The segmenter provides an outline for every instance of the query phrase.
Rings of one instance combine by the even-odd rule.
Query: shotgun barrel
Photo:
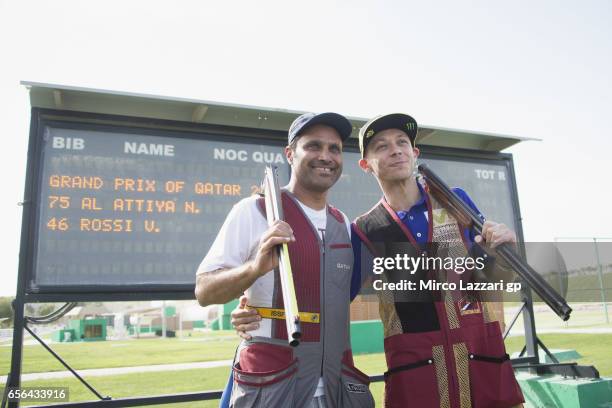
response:
[[[516,272],[563,321],[568,321],[572,310],[563,297],[554,290],[543,277],[539,274],[510,246],[506,244],[501,244],[495,248],[497,254]],[[472,227],[477,234],[482,234],[483,223],[479,215],[453,192],[443,180],[438,176],[425,164],[420,164],[418,167],[419,172],[424,176],[431,193],[440,199],[442,203],[452,214],[456,216],[458,222],[468,227]]]
[[[298,345],[301,337],[300,320],[292,271],[289,255],[288,245],[284,243],[277,246],[279,262],[280,281],[285,312],[285,318],[289,344],[294,347]],[[276,166],[267,166],[265,170],[264,185],[264,192],[267,222],[270,227],[276,220],[284,220],[280,189],[278,179],[278,170]]]

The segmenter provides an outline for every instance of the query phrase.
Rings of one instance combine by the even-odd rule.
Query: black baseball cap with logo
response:
[[[398,129],[404,131],[409,137],[413,146],[417,135],[418,126],[416,120],[407,114],[397,113],[381,115],[370,120],[360,129],[359,136],[359,146],[362,158],[363,158],[367,145],[375,134],[381,131],[389,129]]]
[[[350,137],[352,130],[352,126],[347,118],[339,114],[330,112],[316,114],[314,113],[307,113],[303,114],[294,120],[289,129],[288,134],[288,144],[290,144],[307,128],[319,124],[330,126],[338,132],[343,142]]]

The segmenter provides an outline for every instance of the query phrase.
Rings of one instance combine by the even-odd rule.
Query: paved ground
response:
[[[121,374],[149,372],[162,371],[174,371],[200,368],[212,368],[216,367],[231,366],[232,360],[223,360],[221,361],[216,361],[189,363],[142,366],[124,367],[97,369],[93,369],[77,370],[78,374],[85,378],[97,376],[107,376]],[[45,379],[53,379],[70,377],[74,375],[69,371],[58,371],[54,372],[34,373],[22,374],[21,381],[27,381]],[[6,383],[7,376],[0,376],[0,383]]]

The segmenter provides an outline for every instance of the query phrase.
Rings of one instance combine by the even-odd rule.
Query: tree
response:
[[[12,326],[13,316],[13,312],[11,304],[14,298],[10,297],[0,297],[0,319],[5,318],[9,318],[9,320],[4,322],[2,326]]]
[[[43,304],[39,306],[38,311],[38,316],[45,316],[53,312],[57,309],[54,304]]]

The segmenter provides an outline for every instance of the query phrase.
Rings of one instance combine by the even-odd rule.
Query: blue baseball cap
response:
[[[347,118],[339,114],[331,112],[317,114],[313,113],[307,113],[303,114],[294,120],[289,129],[288,134],[288,144],[290,144],[307,128],[314,125],[320,124],[329,126],[335,129],[339,133],[340,137],[343,142],[350,137],[352,130],[352,126]]]

